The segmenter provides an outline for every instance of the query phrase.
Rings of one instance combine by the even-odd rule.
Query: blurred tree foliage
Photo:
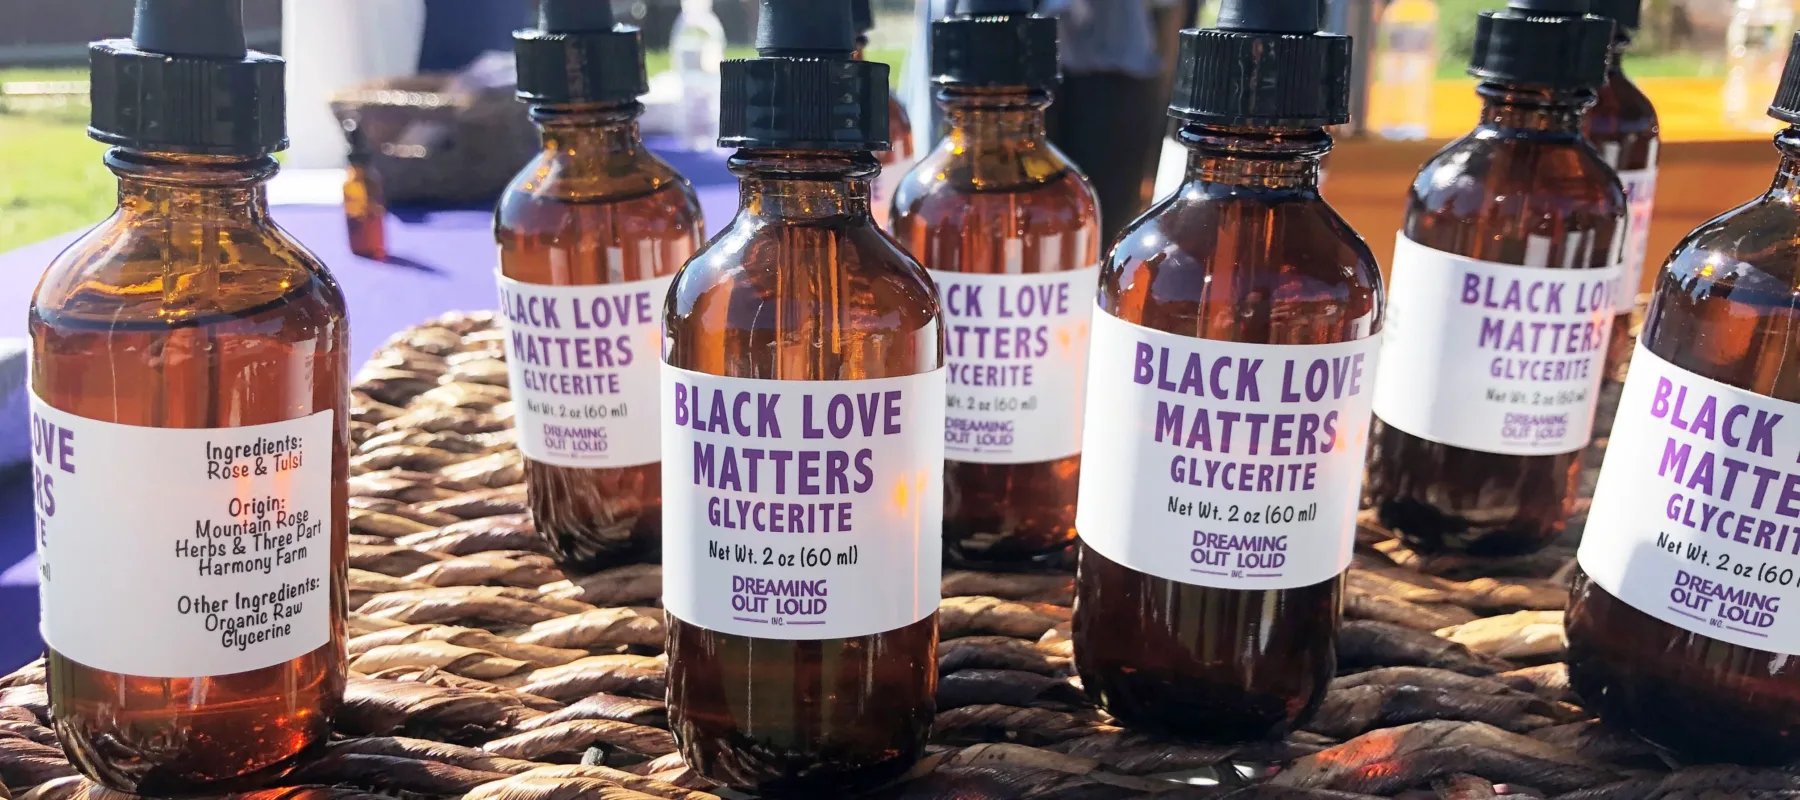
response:
[[[1635,69],[1634,74],[1692,75],[1705,71],[1707,56],[1722,56],[1723,42],[1698,41],[1693,27],[1696,10],[1728,14],[1729,0],[1644,0],[1641,25],[1630,52],[1631,58],[1657,62],[1648,69]],[[1471,54],[1477,17],[1480,11],[1504,8],[1507,0],[1437,0],[1439,8],[1439,77],[1460,77]]]
[[[1676,50],[1706,47],[1705,43],[1695,42],[1691,7],[1698,5],[1730,5],[1730,0],[1643,0],[1643,26],[1633,42],[1633,51],[1643,56]],[[1438,0],[1438,51],[1444,60],[1450,63],[1469,63],[1469,53],[1474,47],[1474,19],[1479,12],[1507,8],[1507,0]]]

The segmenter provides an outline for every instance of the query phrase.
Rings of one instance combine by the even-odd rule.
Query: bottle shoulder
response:
[[[929,230],[955,229],[992,223],[996,211],[1005,210],[1003,215],[1019,236],[1050,235],[1087,228],[1098,229],[1099,201],[1092,184],[1080,170],[1052,148],[1033,154],[1010,153],[978,161],[957,155],[942,145],[913,167],[896,191],[893,227],[898,237],[908,242],[911,229],[920,225]]]
[[[1589,139],[1602,141],[1629,135],[1657,135],[1660,131],[1659,116],[1653,103],[1637,84],[1620,73],[1614,73],[1600,93],[1595,104],[1586,114],[1584,120]]]
[[[496,229],[505,232],[552,234],[579,222],[576,215],[563,212],[573,208],[610,208],[614,214],[630,219],[634,225],[648,229],[696,229],[702,226],[701,206],[692,183],[654,153],[644,148],[628,157],[612,159],[571,159],[562,153],[543,151],[515,176],[503,192],[495,210]]]
[[[1263,344],[1322,344],[1363,339],[1379,333],[1384,323],[1384,285],[1374,256],[1360,236],[1314,192],[1246,193],[1190,183],[1160,202],[1121,233],[1102,269],[1099,283],[1101,307],[1125,320],[1161,331],[1203,338]]]
[[[1641,337],[1642,345],[1681,369],[1749,391],[1789,402],[1800,402],[1800,371],[1792,370],[1791,344],[1800,333],[1800,214],[1791,203],[1767,195],[1737,207],[1696,228],[1673,250],[1657,280]]]
[[[1683,287],[1737,302],[1760,306],[1773,302],[1784,307],[1796,303],[1795,294],[1800,290],[1800,209],[1789,203],[1763,197],[1738,206],[1699,226],[1680,242],[1670,255],[1664,268],[1668,278]]]
[[[1565,232],[1615,228],[1628,216],[1629,204],[1618,175],[1586,139],[1579,137],[1509,137],[1479,130],[1446,146],[1421,168],[1409,190],[1408,230],[1427,217],[1436,225],[1470,227],[1504,223],[1514,226],[1552,228]]]
[[[747,327],[773,326],[778,318],[815,318],[847,308],[858,311],[846,319],[863,328],[888,328],[912,331],[935,325],[940,315],[936,287],[926,270],[891,237],[878,229],[868,217],[831,217],[813,220],[784,220],[756,217],[743,212],[696,253],[676,275],[667,312],[672,321],[706,314],[720,303]]]
[[[268,218],[185,218],[142,213],[142,209],[121,208],[61,252],[46,269],[34,294],[33,311],[41,317],[100,322],[125,326],[194,324],[213,318],[241,315],[276,304],[285,304],[290,316],[323,326],[341,322],[346,314],[343,292],[322,261]]]
[[[1222,291],[1247,293],[1292,292],[1347,296],[1382,292],[1379,266],[1366,242],[1331,205],[1315,194],[1296,192],[1245,193],[1191,182],[1158,203],[1123,230],[1103,263],[1102,285],[1123,289],[1148,279],[1150,294],[1195,299]]]

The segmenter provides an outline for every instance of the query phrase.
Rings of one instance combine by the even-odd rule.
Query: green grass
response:
[[[85,113],[44,112],[21,115],[0,113],[0,253],[92,224],[109,214],[116,203],[116,183],[101,161],[103,146],[85,137]],[[85,80],[84,69],[6,69],[0,71],[0,82],[43,80]]]
[[[91,225],[108,215],[116,203],[116,183],[101,163],[102,145],[86,138],[83,124],[0,115],[0,253],[65,232]]]
[[[36,68],[12,67],[10,68],[0,68],[0,83],[18,81],[83,81],[87,79],[87,72],[85,68],[77,67],[54,67]]]
[[[104,147],[85,136],[85,108],[72,108],[66,111],[45,111],[22,114],[0,113],[0,253],[93,224],[110,213],[116,202],[116,183],[100,161]],[[85,70],[78,68],[50,69],[0,68],[0,82],[86,80]],[[904,50],[871,50],[868,58],[890,64],[896,80]],[[647,54],[647,67],[652,74],[669,68],[669,56],[665,50]],[[727,58],[741,58],[755,55],[749,47],[728,49]]]
[[[1439,52],[1438,75],[1440,79],[1466,77],[1466,69],[1473,42],[1476,18],[1480,11],[1505,8],[1506,0],[1438,0],[1439,16],[1438,36]],[[1695,52],[1658,52],[1645,47],[1648,43],[1640,39],[1636,50],[1627,52],[1624,63],[1625,70],[1634,77],[1702,77],[1716,74],[1719,58],[1707,59]],[[1645,9],[1649,13],[1655,9]]]

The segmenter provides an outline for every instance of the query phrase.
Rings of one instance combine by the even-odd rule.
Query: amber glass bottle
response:
[[[1516,0],[1507,10],[1481,13],[1472,68],[1485,104],[1479,126],[1424,164],[1412,187],[1391,273],[1391,323],[1381,358],[1391,367],[1378,377],[1365,500],[1413,548],[1500,555],[1535,551],[1562,533],[1576,495],[1581,450],[1588,444],[1613,316],[1612,295],[1626,239],[1628,208],[1618,178],[1582,134],[1582,116],[1605,77],[1612,22],[1585,14],[1586,0]]]
[[[1790,343],[1800,328],[1800,218],[1800,47],[1791,56],[1771,115],[1791,126],[1775,139],[1782,160],[1768,193],[1701,226],[1679,245],[1658,277],[1581,547],[1567,620],[1570,683],[1601,718],[1696,759],[1789,765],[1800,759],[1800,628],[1793,609],[1800,601],[1800,525],[1795,525],[1795,454],[1800,448],[1800,382],[1793,369]]]
[[[873,183],[872,210],[878,225],[887,230],[897,188],[905,177],[913,169],[916,159],[912,126],[905,108],[890,90],[887,96],[889,148],[876,154],[883,169]],[[869,43],[868,33],[875,28],[871,0],[850,0],[856,36],[855,58],[861,60]]]
[[[1623,71],[1622,60],[1641,21],[1641,0],[1595,0],[1593,13],[1614,20],[1616,27],[1610,54],[1607,78],[1597,93],[1597,100],[1584,117],[1587,138],[1620,177],[1631,213],[1623,268],[1614,297],[1616,312],[1594,427],[1596,437],[1609,434],[1633,347],[1630,320],[1642,281],[1654,206],[1660,139],[1658,114],[1648,97]]]
[[[660,316],[670,277],[699,246],[703,232],[702,214],[690,184],[642,144],[637,123],[646,86],[641,39],[636,28],[615,26],[609,4],[587,0],[549,0],[540,6],[540,25],[515,34],[520,91],[543,135],[544,149],[516,177],[497,205],[495,229],[500,249],[501,310],[510,331],[506,346],[529,501],[536,528],[564,568],[577,573],[659,558],[662,534],[660,440],[657,429]]]
[[[998,0],[976,5],[965,1],[958,16],[933,23],[934,69],[949,122],[949,134],[909,175],[899,188],[892,227],[896,238],[931,270],[945,304],[948,380],[945,552],[961,561],[993,565],[1060,553],[1075,539],[1074,517],[1079,468],[1081,404],[1100,245],[1097,200],[1085,177],[1045,138],[1044,111],[1057,76],[1056,21],[1031,15],[1032,0]]]
[[[678,273],[667,308],[664,379],[665,603],[668,627],[670,725],[685,760],[703,776],[739,790],[831,798],[898,777],[923,754],[934,714],[941,541],[944,384],[941,317],[930,277],[871,218],[868,197],[878,164],[870,150],[886,147],[886,66],[852,61],[850,17],[842,0],[764,0],[757,58],[724,64],[721,145],[740,148],[730,162],[742,185],[737,217]]]
[[[91,48],[94,137],[113,146],[105,160],[120,182],[118,211],[56,258],[40,281],[30,313],[33,466],[51,714],[61,745],[79,771],[110,789],[156,796],[211,794],[264,784],[289,772],[302,752],[325,741],[345,688],[344,590],[347,524],[348,378],[343,297],[323,266],[271,222],[264,190],[284,143],[281,60],[244,49],[237,0],[201,4],[139,0],[133,40],[100,41]]]
[[[386,211],[383,187],[379,172],[374,169],[369,143],[358,119],[346,119],[343,125],[349,144],[344,191],[344,207],[351,251],[356,255],[378,261],[385,260],[387,254],[385,233]]]
[[[1185,30],[1171,111],[1190,154],[1184,185],[1127,228],[1102,268],[1089,379],[1078,526],[1082,540],[1073,626],[1076,665],[1086,691],[1125,725],[1222,743],[1280,738],[1311,716],[1334,673],[1342,573],[1350,559],[1382,309],[1381,275],[1367,245],[1317,193],[1319,162],[1333,142],[1323,128],[1348,121],[1349,37],[1321,34],[1315,0],[1225,2],[1218,29]],[[1217,63],[1244,64],[1238,81],[1210,67]]]

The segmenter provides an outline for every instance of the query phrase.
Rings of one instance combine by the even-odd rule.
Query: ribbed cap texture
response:
[[[1057,44],[1058,27],[1055,19],[1024,15],[955,17],[933,21],[931,56],[934,81],[941,85],[976,87],[1023,87],[1046,89],[1054,85],[1060,77]]]
[[[1608,51],[1615,27],[1613,20],[1581,13],[1589,7],[1585,1],[1565,0],[1566,8],[1550,8],[1550,0],[1536,0],[1546,8],[1537,8],[1528,0],[1514,0],[1514,7],[1480,14],[1468,73],[1485,82],[1563,90],[1595,90],[1605,83]]]
[[[250,50],[240,58],[176,56],[140,51],[128,38],[94,42],[90,47],[90,136],[104,143],[136,149],[217,155],[261,155],[286,148],[284,64],[280,58]]]
[[[1169,114],[1186,121],[1225,126],[1284,128],[1313,128],[1349,122],[1352,41],[1347,36],[1331,34],[1274,33],[1210,29],[1188,29],[1181,33],[1180,61],[1175,74]]]
[[[641,35],[636,27],[619,25],[608,31],[553,33],[535,29],[518,30],[514,35],[519,98],[527,102],[546,104],[569,103],[612,103],[632,100],[649,92]]]
[[[888,67],[881,63],[832,59],[774,57],[728,61],[722,66],[720,146],[738,148],[776,148],[872,151],[889,150]]]
[[[1790,45],[1786,65],[1775,98],[1768,112],[1771,117],[1790,124],[1800,124],[1800,33],[1796,33]]]

